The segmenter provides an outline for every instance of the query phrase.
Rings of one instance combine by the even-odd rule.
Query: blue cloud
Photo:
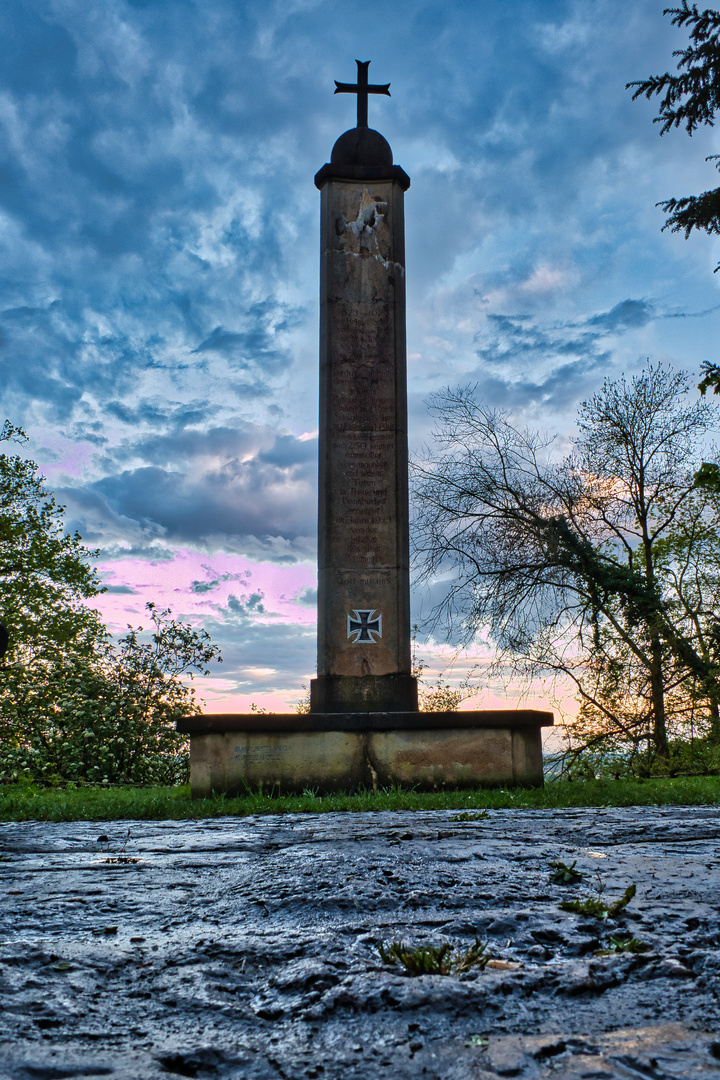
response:
[[[95,482],[91,488],[105,500],[114,514],[154,529],[172,541],[200,543],[212,541],[218,537],[281,536],[290,540],[313,535],[316,525],[310,481],[302,487],[286,485],[276,472],[239,464],[225,470],[206,473],[196,480],[176,470],[149,466],[122,472]]]
[[[644,301],[628,299],[620,302],[608,312],[595,316],[588,320],[588,325],[600,328],[609,332],[616,332],[643,327],[653,320],[656,316],[653,306]]]
[[[302,590],[299,595],[295,598],[294,602],[302,606],[305,606],[311,608],[316,608],[317,604],[318,594],[317,588],[311,588],[307,588]]]
[[[297,466],[315,466],[317,458],[317,442],[314,438],[301,440],[288,435],[277,435],[271,448],[259,454],[259,460],[267,464],[285,468]]]
[[[165,542],[215,548],[224,541],[233,550],[262,550],[264,557],[285,562],[307,557],[313,551],[316,526],[316,441],[277,434],[256,425],[199,430],[170,424],[167,431],[141,440],[128,439],[104,455],[106,474],[83,487],[67,486],[58,490],[88,541],[101,546],[104,554],[121,540],[136,545],[140,536],[160,538]],[[121,462],[130,458],[147,463],[133,468],[119,468]],[[194,584],[197,592],[213,588],[213,582]],[[276,548],[281,539],[286,547]]]
[[[220,579],[215,579],[215,580],[208,582],[193,581],[191,587],[191,591],[196,594],[201,594],[213,591],[220,586]]]
[[[261,615],[265,614],[265,608],[262,603],[263,597],[263,593],[254,593],[249,596],[243,596],[239,598],[231,594],[228,598],[228,609],[236,619],[246,619],[251,618],[256,614]]]

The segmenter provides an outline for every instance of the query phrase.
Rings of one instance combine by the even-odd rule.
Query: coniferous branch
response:
[[[709,8],[701,12],[696,5],[683,0],[681,8],[665,8],[663,14],[672,14],[672,25],[690,27],[691,44],[688,48],[674,51],[673,55],[679,58],[677,65],[679,74],[666,73],[626,84],[626,89],[634,88],[633,100],[642,97],[651,98],[663,94],[659,107],[659,114],[653,121],[662,124],[660,135],[683,124],[690,135],[702,124],[713,125],[716,112],[720,109],[720,13]]]
[[[661,124],[660,135],[682,125],[690,136],[702,125],[714,126],[715,117],[720,109],[720,12],[712,9],[700,10],[697,5],[683,0],[680,8],[665,8],[664,13],[672,15],[672,25],[689,28],[690,42],[688,48],[674,51],[673,56],[678,58],[676,74],[666,73],[627,83],[625,89],[633,89],[633,99],[659,97],[659,111],[653,122]],[[686,240],[693,230],[700,230],[712,235],[720,235],[720,188],[706,191],[699,195],[666,199],[657,204],[668,216],[663,229],[684,233]],[[705,160],[713,160],[715,154]]]

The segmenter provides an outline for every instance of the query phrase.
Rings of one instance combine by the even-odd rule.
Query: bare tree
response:
[[[436,617],[470,640],[484,628],[497,646],[499,661],[528,676],[552,673],[571,679],[600,739],[611,735],[631,743],[647,737],[660,759],[668,754],[667,693],[688,678],[708,675],[701,654],[683,630],[689,615],[680,616],[668,593],[670,549],[666,547],[660,564],[655,547],[671,533],[694,489],[693,470],[702,438],[712,424],[713,410],[706,402],[688,400],[686,375],[652,365],[632,380],[606,381],[602,389],[580,407],[574,452],[563,457],[553,454],[553,440],[513,426],[508,417],[476,400],[472,388],[444,392],[430,402],[437,419],[436,452],[414,466],[416,515],[414,541],[416,563],[425,579],[444,579],[447,588]],[[607,674],[619,662],[631,681],[609,694]],[[628,710],[629,695],[637,706]]]

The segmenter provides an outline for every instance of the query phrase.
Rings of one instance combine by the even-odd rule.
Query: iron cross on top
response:
[[[357,84],[342,83],[335,80],[335,94],[342,93],[357,93],[357,128],[368,128],[368,94],[383,94],[391,97],[388,84],[381,85],[368,83],[368,70],[370,61],[364,62],[356,60],[358,70],[357,77]]]

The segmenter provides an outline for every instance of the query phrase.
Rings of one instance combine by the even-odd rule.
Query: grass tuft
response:
[[[383,962],[390,967],[398,966],[403,969],[403,973],[415,977],[428,974],[450,975],[463,973],[475,968],[483,969],[491,958],[485,951],[487,945],[476,937],[475,942],[466,949],[453,952],[449,944],[411,948],[398,941],[379,945],[378,951]]]
[[[633,882],[627,888],[620,899],[609,906],[602,898],[602,890],[599,890],[597,897],[589,897],[584,900],[570,900],[561,902],[559,906],[561,910],[569,911],[578,914],[605,920],[609,918],[613,919],[619,916],[636,894],[636,886]]]
[[[637,954],[650,951],[652,947],[648,944],[632,936],[610,935],[609,943],[606,947],[595,952],[595,956],[601,957],[624,953]]]
[[[576,868],[577,859],[569,866],[561,861],[553,861],[548,864],[553,871],[550,877],[551,883],[566,886],[578,884],[585,879],[588,875]]]

